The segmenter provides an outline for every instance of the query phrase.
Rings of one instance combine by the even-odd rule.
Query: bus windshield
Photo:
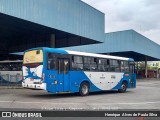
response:
[[[29,51],[25,52],[23,62],[23,64],[27,64],[38,63],[42,63],[43,61],[43,51],[41,50],[31,50],[33,51]]]

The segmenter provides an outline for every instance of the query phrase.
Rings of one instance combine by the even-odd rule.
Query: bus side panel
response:
[[[55,93],[57,88],[56,86],[55,88],[54,81],[56,78],[57,74],[57,70],[47,70],[47,53],[46,49],[43,49],[43,54],[44,54],[43,58],[44,56],[43,60],[44,60],[43,64],[44,68],[43,66],[44,79],[44,83],[46,83],[46,90],[49,92]]]
[[[127,88],[136,88],[136,74],[131,73],[127,73],[130,74],[129,77],[124,76],[122,80],[120,81],[122,81],[121,84],[124,80],[127,80],[128,85],[127,83]],[[128,79],[126,79],[126,78],[127,78]]]
[[[124,73],[107,72],[106,72],[85,72],[86,75],[89,79],[93,85],[94,86],[99,89],[99,91],[105,90],[120,89],[121,87],[122,82],[125,81],[127,82],[128,86],[128,88],[135,88],[136,84],[136,79],[135,74],[129,73],[128,72]]]
[[[46,89],[48,92],[52,92],[55,93],[59,91],[61,89],[58,87],[61,87],[57,85],[59,84],[55,84],[54,81],[59,79],[58,78],[57,70],[52,70],[54,71],[48,70],[46,70],[45,75],[45,81],[47,85],[46,87],[48,88]]]
[[[118,86],[120,81],[122,78],[124,73],[107,72],[106,72],[85,72],[86,76],[88,76],[88,79],[89,77],[91,81],[94,85],[95,86],[98,88],[99,88],[100,91],[105,90],[110,90],[114,88],[116,87],[114,86]]]
[[[131,84],[131,88],[136,88],[136,76],[135,72],[132,76],[132,78],[131,82],[134,82],[132,83]]]
[[[128,76],[124,76],[124,73],[120,73],[104,72],[92,72],[74,71],[70,71],[69,79],[71,79],[67,82],[69,82],[69,91],[67,91],[72,93],[76,92],[79,92],[79,89],[82,82],[88,82],[90,85],[90,92],[102,91],[105,90],[120,89],[121,85],[124,80],[127,81],[128,85],[128,88],[135,88],[136,84],[136,82],[135,82],[134,83],[134,87],[131,87],[131,83],[130,78],[132,77]],[[56,93],[60,92],[64,92],[60,90],[59,80],[58,75],[58,71],[50,71],[52,72],[47,72],[49,73],[45,75],[45,81],[47,84],[47,91],[50,92]],[[54,84],[54,80],[58,80],[58,84]],[[135,74],[134,75],[135,77]],[[134,80],[135,81],[135,78]]]
[[[120,89],[121,85],[124,80],[127,81],[128,85],[128,88],[131,88],[131,81],[130,83],[131,76],[124,76],[124,73],[105,72],[84,72],[76,71],[72,71],[70,75],[71,81],[70,85],[71,91],[72,92],[79,92],[80,84],[84,81],[88,81],[90,84],[90,92],[101,91],[105,90]]]
[[[92,82],[86,75],[83,71],[71,71],[70,74],[70,91],[73,92],[79,92],[79,89],[82,82],[88,82],[90,86],[90,92],[96,91],[100,91],[100,89],[95,86]]]
[[[123,77],[122,78],[116,86],[111,89],[120,89],[121,88],[121,84],[125,81],[127,82],[127,88],[136,88],[136,74],[131,74],[127,72],[128,73],[124,73]],[[130,76],[125,76],[125,74],[127,74]]]

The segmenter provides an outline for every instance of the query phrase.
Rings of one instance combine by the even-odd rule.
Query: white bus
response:
[[[22,81],[22,60],[13,60],[15,61],[11,60],[13,61],[9,60],[5,60],[7,61],[0,61],[0,84],[4,84],[8,83],[6,84],[15,83],[21,83]]]

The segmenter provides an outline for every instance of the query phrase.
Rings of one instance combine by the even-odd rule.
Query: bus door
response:
[[[58,63],[57,61],[58,66],[57,64],[58,68],[58,82],[59,86],[58,84],[59,88],[58,86],[60,92],[64,92],[62,91],[66,92],[69,91],[69,87],[70,83],[69,78],[69,59],[67,58],[58,58]]]
[[[130,77],[131,81],[131,88],[135,87],[135,84],[136,80],[135,82],[136,77],[134,71],[135,73],[135,66],[134,62],[130,62],[129,67],[130,74],[131,78]]]

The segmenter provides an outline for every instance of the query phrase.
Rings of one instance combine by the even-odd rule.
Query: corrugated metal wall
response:
[[[68,49],[78,51],[88,52],[95,53],[102,53],[117,52],[130,51],[132,50],[133,42],[132,35],[132,31],[128,30],[126,31],[115,32],[107,33],[105,35],[105,42],[103,43],[98,44],[86,45],[75,47],[67,47],[64,49]]]
[[[134,41],[133,42],[132,50],[133,48],[135,52],[142,53],[146,55],[153,56],[151,57],[159,58],[160,60],[160,45],[152,41],[144,36],[143,36],[140,34],[134,31],[132,31],[132,36]],[[136,46],[135,48],[133,47]]]
[[[95,40],[103,42],[105,38],[104,29],[104,14],[101,12],[95,9],[83,2],[79,0],[0,0],[0,13],[2,13],[17,17],[26,20],[40,24],[53,28],[77,35],[81,36]]]
[[[125,30],[127,31],[122,31],[116,32],[106,33],[105,42],[100,44],[88,45],[81,46],[75,47],[67,47],[64,49],[79,51],[85,52],[98,53],[105,53],[122,52],[131,51],[139,53],[145,55],[155,58],[160,59],[160,45],[159,45],[147,38],[133,30]]]
[[[127,31],[123,31],[108,33],[106,33],[105,43],[105,47],[104,45],[103,50],[110,52],[117,52],[130,51],[134,50],[132,48],[133,44],[132,46],[133,42],[132,36],[131,32],[133,32],[129,30]]]

